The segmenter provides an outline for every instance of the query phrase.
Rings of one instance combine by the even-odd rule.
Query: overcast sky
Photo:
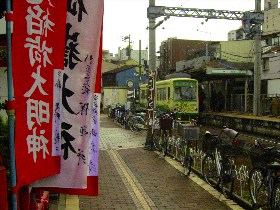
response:
[[[142,45],[142,49],[148,47],[149,32],[146,28],[148,27],[147,8],[149,4],[149,0],[104,0],[104,17],[103,40],[103,49],[106,49],[113,53],[117,53],[119,47],[123,48],[127,46],[127,43],[123,42],[121,37],[130,35],[133,47],[133,49],[138,50],[139,48],[139,40],[141,40]],[[156,50],[158,50],[160,43],[170,37],[175,37],[183,39],[198,40],[214,40],[223,41],[227,40],[227,33],[231,30],[238,29],[241,25],[241,21],[225,20],[215,20],[211,19],[205,22],[205,19],[198,18],[176,17],[171,17],[156,29]],[[155,0],[156,6],[167,6],[188,8],[211,9],[238,11],[245,11],[254,10],[255,6],[255,0]],[[156,19],[156,23],[164,18],[160,17]]]
[[[128,36],[130,33],[133,49],[138,50],[139,48],[139,39],[142,43],[142,49],[148,47],[149,33],[147,29],[148,25],[147,10],[149,4],[149,0],[104,0],[104,16],[103,39],[103,49],[106,49],[113,53],[117,53],[119,47],[123,48],[127,46],[127,42],[122,41],[122,36]],[[156,29],[156,50],[158,50],[161,42],[171,37],[175,37],[183,39],[198,40],[208,40],[223,41],[227,40],[227,34],[229,30],[238,29],[241,25],[241,21],[225,20],[215,20],[211,19],[205,22],[205,19],[197,18],[175,17],[171,17]],[[255,4],[255,0],[155,0],[156,6],[167,6],[188,8],[211,9],[238,11],[245,11],[254,10]],[[5,33],[5,24],[4,18],[0,20],[0,34]],[[163,17],[156,18],[156,23],[163,19]]]

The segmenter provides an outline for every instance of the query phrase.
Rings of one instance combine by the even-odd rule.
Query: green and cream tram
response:
[[[188,78],[174,78],[172,79],[164,80],[156,82],[155,97],[156,107],[163,106],[168,107],[171,111],[177,109],[183,114],[189,116],[198,114],[199,107],[198,96],[198,81],[194,79]],[[140,104],[146,106],[147,104],[147,95],[148,91],[147,88],[147,84],[140,85]]]

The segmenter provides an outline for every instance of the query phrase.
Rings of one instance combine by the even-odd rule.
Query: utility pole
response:
[[[141,79],[141,70],[142,66],[141,59],[142,59],[141,56],[141,40],[139,40],[139,97],[140,95],[140,85],[142,80]]]
[[[155,99],[155,95],[154,97],[155,91],[156,67],[156,39],[155,41],[156,35],[155,30],[156,28],[155,23],[156,19],[156,15],[150,15],[148,12],[149,26],[149,69],[148,90],[148,95],[147,102],[148,100],[146,117],[147,121],[147,135],[146,139],[145,146],[144,148],[148,150],[153,150],[153,127],[154,117]],[[155,0],[149,0],[149,7],[154,7],[155,5]]]
[[[254,89],[253,108],[253,114],[257,116],[260,114],[260,107],[261,81],[261,34],[260,32],[261,28],[261,24],[256,24],[255,42],[255,46],[254,48],[255,52],[254,67]],[[255,0],[255,12],[261,12],[261,0]]]
[[[131,60],[131,47],[130,43],[131,43],[130,39],[130,35],[129,33],[128,40],[128,44],[129,42],[128,49],[128,60]]]
[[[128,44],[127,53],[126,53],[128,57],[128,60],[131,60],[131,40],[130,33],[129,35],[122,38],[123,42],[124,41],[128,40]]]

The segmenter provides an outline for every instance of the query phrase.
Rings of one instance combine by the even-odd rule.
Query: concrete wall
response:
[[[254,40],[237,40],[233,41],[222,41],[220,42],[221,46],[221,58],[230,62],[254,62]]]
[[[280,79],[276,79],[272,80],[268,80],[268,84],[266,85],[268,85],[267,94],[274,94],[272,95],[277,94],[279,97],[280,95]]]
[[[127,101],[127,89],[125,88],[107,87],[103,89],[103,94],[104,92],[103,99],[103,107],[105,108],[109,105],[114,105],[119,104],[124,105]]]

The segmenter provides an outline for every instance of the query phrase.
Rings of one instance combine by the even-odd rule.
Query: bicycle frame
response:
[[[261,162],[256,162],[257,160],[252,159],[255,164],[251,171],[250,170],[249,183],[250,195],[253,202],[253,207],[257,207],[257,208],[265,206],[269,206],[273,210],[280,208],[280,161],[278,158],[279,153],[275,145],[272,147],[264,147],[259,141],[255,140],[255,145],[261,149],[263,153],[262,157],[271,157],[268,159],[266,159],[266,164],[259,166],[255,163],[263,163]],[[276,156],[274,156],[277,155],[277,159]],[[260,180],[260,182],[257,181]]]
[[[219,176],[221,176],[221,171],[222,167],[221,163],[222,159],[221,155],[219,153],[217,148],[215,148],[215,152],[214,155],[216,162],[216,168],[217,166]]]
[[[203,173],[208,184],[209,184],[213,187],[221,187],[223,194],[227,197],[231,197],[232,195],[234,183],[234,162],[231,158],[227,159],[225,152],[227,148],[227,144],[224,146],[223,138],[220,137],[223,132],[232,141],[238,136],[238,132],[234,130],[228,128],[224,128],[219,135],[213,135],[207,130],[205,134],[205,138],[212,141],[214,146],[210,152],[206,153],[202,163],[202,167]]]
[[[172,131],[168,130],[161,130],[163,131],[162,138],[162,151],[164,158],[167,154],[167,151],[168,143],[170,135],[170,132]]]

